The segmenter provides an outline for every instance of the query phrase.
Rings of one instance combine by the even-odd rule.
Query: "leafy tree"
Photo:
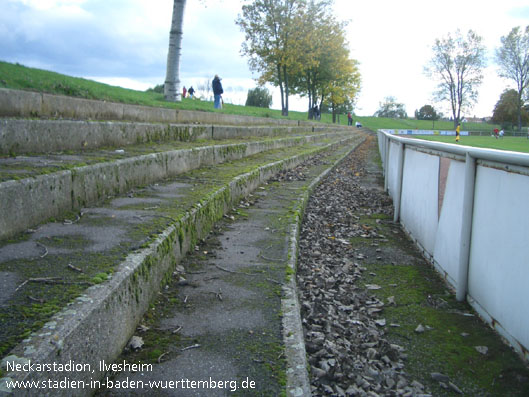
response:
[[[379,109],[375,112],[374,116],[377,117],[396,118],[400,118],[404,119],[407,118],[407,115],[404,104],[396,102],[396,98],[392,96],[384,98],[384,102],[379,103]]]
[[[154,92],[163,94],[164,92],[164,84],[160,84],[153,87],[149,88],[145,91],[150,92]]]
[[[360,90],[360,75],[356,61],[347,58],[343,58],[341,63],[337,64],[335,71],[337,74],[327,87],[329,92],[329,100],[332,110],[333,123],[336,122],[336,114],[341,112],[344,113],[343,109],[343,105],[347,105],[346,111],[351,110],[354,106],[357,94]]]
[[[179,76],[179,71],[182,35],[183,33],[183,17],[186,0],[174,0],[171,27],[169,39],[169,47],[167,60],[166,77],[164,88],[164,95],[166,100],[171,101],[181,101],[180,83]]]
[[[360,88],[360,75],[358,69],[357,62],[349,58],[349,54],[345,31],[346,23],[337,21],[335,17],[331,12],[334,0],[311,0],[304,11],[300,16],[292,39],[298,48],[296,68],[291,68],[290,80],[292,92],[308,98],[309,118],[312,118],[312,107],[317,106],[321,109],[329,108],[333,110],[334,118],[338,107],[345,101],[353,102]],[[328,107],[326,101],[330,102]]]
[[[305,12],[300,17],[298,27],[295,31],[295,35],[294,39],[300,51],[298,59],[297,68],[293,69],[290,79],[293,93],[296,93],[303,97],[308,97],[309,118],[312,118],[312,110],[315,105],[318,105],[318,98],[321,98],[319,104],[320,110],[323,104],[323,95],[318,89],[322,82],[326,79],[325,72],[329,67],[329,62],[332,58],[331,54],[333,51],[329,45],[333,41],[332,37],[332,26],[336,23],[328,11],[331,8],[332,0],[311,0]]]
[[[237,18],[236,22],[245,34],[245,41],[242,45],[242,53],[249,57],[249,65],[252,70],[260,73],[259,83],[269,82],[280,88],[282,115],[288,116],[288,99],[290,91],[289,78],[292,70],[299,66],[299,51],[294,40],[296,30],[300,23],[300,16],[303,12],[305,7],[305,0],[245,0],[249,3],[242,6],[242,15]]]
[[[477,99],[478,94],[477,90],[483,79],[482,71],[485,61],[485,48],[482,43],[482,38],[470,29],[465,38],[458,29],[453,37],[450,33],[442,39],[436,39],[433,49],[433,57],[425,68],[425,73],[429,76],[438,80],[438,89],[434,94],[438,101],[449,101],[455,126],[459,123],[462,111],[471,106]]]
[[[415,118],[418,120],[430,120],[434,121],[439,120],[440,116],[432,105],[425,105],[424,106],[419,109],[421,110],[416,110],[415,113]]]
[[[252,106],[266,108],[270,108],[272,101],[272,96],[269,91],[269,90],[263,87],[256,87],[256,88],[248,90],[247,100],[246,101],[245,106]]]
[[[500,67],[499,76],[515,81],[516,85],[517,98],[515,103],[517,116],[516,123],[520,131],[522,124],[522,110],[524,103],[524,91],[526,100],[529,95],[527,91],[529,84],[529,26],[527,26],[524,31],[519,27],[513,28],[508,35],[501,38],[502,46],[496,50],[496,60]]]
[[[529,121],[529,113],[526,108],[519,109],[519,96],[517,90],[513,89],[507,89],[501,94],[500,98],[496,104],[493,113],[492,121],[495,123],[502,124],[508,123],[512,125],[519,125],[518,123],[520,120],[522,124],[527,124]]]
[[[338,105],[336,105],[334,109],[333,109],[332,104],[328,104],[324,102],[322,105],[321,110],[322,113],[332,113],[333,111],[337,114],[345,114],[349,112],[353,112],[353,110],[355,106],[355,102],[349,101],[351,100],[347,100],[342,103]]]

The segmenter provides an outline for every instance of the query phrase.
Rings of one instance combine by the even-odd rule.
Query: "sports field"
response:
[[[483,148],[487,148],[512,151],[529,153],[529,139],[526,137],[507,137],[496,139],[495,137],[487,136],[461,136],[460,138],[459,145],[463,145]],[[424,135],[422,136],[414,136],[415,138],[448,143],[456,143],[455,136],[430,136]]]

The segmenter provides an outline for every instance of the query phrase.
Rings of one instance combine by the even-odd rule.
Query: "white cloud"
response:
[[[142,89],[162,83],[165,78],[165,67],[173,0],[4,0],[0,17],[0,59],[68,74],[96,79]],[[335,0],[335,13],[339,18],[350,20],[348,35],[352,57],[359,60],[362,77],[362,90],[358,103],[358,113],[365,115],[373,114],[384,97],[392,95],[404,103],[410,115],[424,104],[430,103],[434,85],[422,72],[431,55],[431,46],[435,39],[459,28],[464,32],[471,28],[482,36],[491,56],[500,42],[500,37],[507,34],[512,27],[529,25],[529,8],[524,0],[505,0],[485,3],[477,0],[447,0],[441,2],[373,0],[368,2],[352,2],[348,0]],[[227,85],[247,89],[256,86],[246,60],[239,53],[244,36],[234,21],[241,10],[242,0],[209,0],[204,1],[187,1],[184,20],[184,31],[181,64],[181,79],[184,84],[211,79],[215,73],[221,75]],[[498,78],[493,63],[490,59],[478,104],[472,112],[479,116],[490,115],[493,107],[508,82]],[[290,107],[294,110],[306,110],[307,101],[290,98]],[[280,108],[279,95],[274,90],[274,108]]]
[[[49,10],[56,9],[54,10],[67,9],[73,9],[78,8],[79,5],[86,2],[86,0],[7,0],[13,3],[20,3],[31,8],[38,10]]]
[[[529,24],[527,2],[516,0],[504,0],[500,2],[484,2],[476,0],[449,0],[433,3],[415,0],[399,1],[374,1],[358,3],[352,3],[347,0],[336,0],[336,14],[341,17],[352,20],[348,32],[352,56],[360,61],[363,88],[358,102],[359,114],[373,114],[384,97],[391,95],[401,102],[405,103],[408,114],[413,115],[414,110],[431,101],[431,95],[435,87],[433,83],[423,75],[422,70],[432,55],[431,47],[435,40],[459,28],[463,32],[472,29],[484,38],[484,43],[491,53],[500,43],[500,37],[507,34],[513,26]],[[479,102],[471,112],[479,116],[489,116],[506,82],[497,77],[490,66],[486,71],[485,81],[480,90]]]

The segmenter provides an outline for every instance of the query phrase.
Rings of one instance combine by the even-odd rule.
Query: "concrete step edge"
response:
[[[105,147],[122,147],[130,145],[157,142],[183,141],[188,142],[200,139],[233,139],[251,137],[272,137],[302,133],[329,132],[337,128],[332,126],[275,126],[267,125],[257,126],[157,123],[113,121],[46,120],[6,118],[0,120],[0,154],[12,156],[29,153],[44,153],[68,150],[87,150]]]
[[[95,203],[109,196],[125,193],[134,187],[148,184],[206,165],[211,165],[252,155],[260,152],[308,143],[313,143],[340,135],[319,134],[315,135],[273,140],[224,145],[218,145],[151,154],[81,167],[76,169],[19,180],[8,181],[0,183],[0,200],[3,204],[0,208],[0,239],[7,238],[67,211],[76,210]]]
[[[171,274],[178,261],[202,238],[210,231],[214,223],[218,220],[242,197],[248,194],[281,169],[291,168],[317,153],[345,145],[357,137],[351,137],[317,148],[313,152],[292,157],[272,163],[240,176],[194,207],[167,229],[148,247],[129,254],[108,281],[88,288],[85,293],[57,314],[39,330],[18,345],[2,360],[4,369],[7,362],[25,364],[31,363],[66,364],[75,363],[90,367],[90,371],[75,371],[67,373],[69,380],[89,384],[91,380],[98,380],[105,374],[99,366],[100,361],[112,362],[120,353],[134,332],[137,325],[166,276]],[[4,385],[6,380],[21,381],[33,381],[64,380],[64,372],[31,371],[27,372],[5,372],[5,377],[0,380]],[[53,395],[89,395],[94,391],[87,389],[69,389],[53,391]],[[27,390],[27,395],[43,395],[41,390]]]
[[[287,125],[294,126],[319,124],[314,122],[235,115],[212,111],[195,111],[137,105],[96,100],[28,91],[0,88],[0,117],[29,117],[62,118],[88,120],[125,120],[147,122],[190,123],[246,125]]]

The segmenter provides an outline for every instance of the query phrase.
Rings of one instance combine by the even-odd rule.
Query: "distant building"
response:
[[[464,121],[464,122],[477,123],[482,123],[486,122],[486,118],[480,118],[473,116],[475,117],[467,117]]]

